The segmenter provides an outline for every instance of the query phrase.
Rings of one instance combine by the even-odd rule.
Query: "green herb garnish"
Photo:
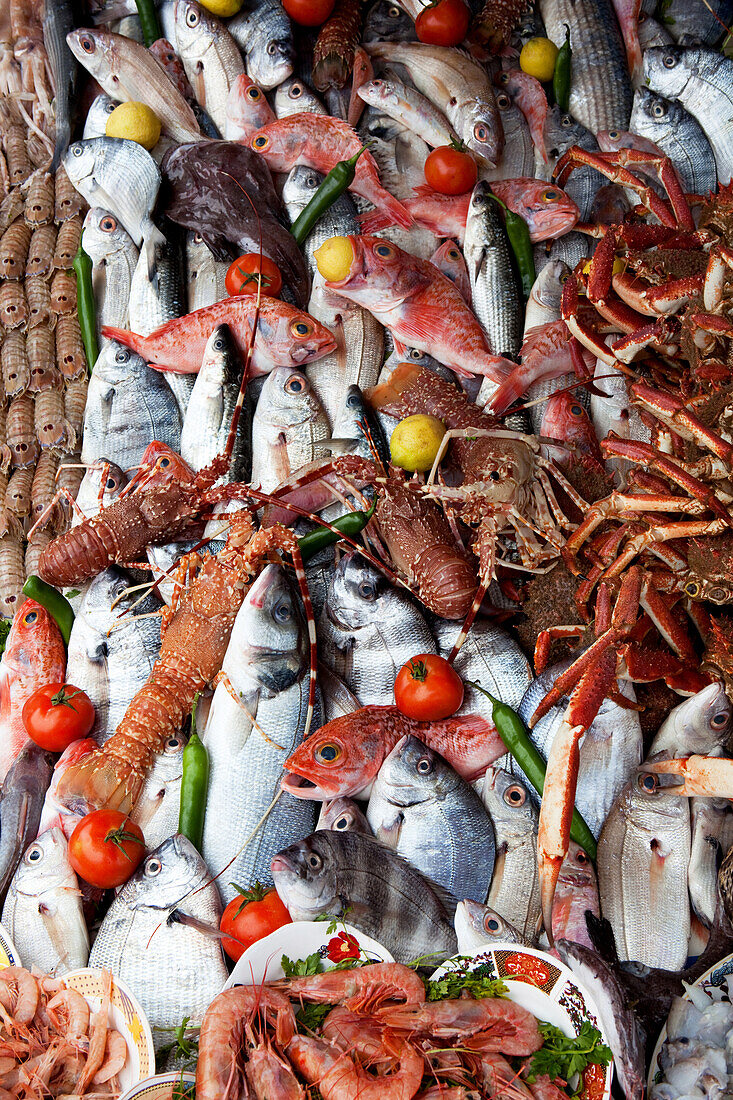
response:
[[[332,1011],[333,1005],[327,1004],[307,1003],[300,1008],[296,1014],[296,1020],[299,1026],[308,1031],[314,1032],[319,1029],[327,1015]]]
[[[608,1066],[612,1059],[611,1049],[603,1043],[601,1033],[587,1021],[584,1021],[577,1036],[570,1039],[558,1028],[548,1023],[539,1022],[539,1028],[544,1040],[543,1046],[535,1053],[528,1067],[526,1079],[530,1084],[541,1076],[546,1075],[552,1080],[559,1077],[566,1082],[592,1064]]]
[[[281,959],[281,964],[286,978],[314,975],[322,972],[324,968],[322,958],[318,952],[315,952],[305,958],[294,961],[284,954]]]
[[[502,997],[508,995],[508,988],[502,980],[491,976],[493,972],[489,966],[480,966],[469,970],[469,964],[472,960],[468,960],[461,966],[444,973],[439,980],[426,980],[426,998],[429,1002],[445,999],[457,999],[464,991],[476,999],[491,997]]]

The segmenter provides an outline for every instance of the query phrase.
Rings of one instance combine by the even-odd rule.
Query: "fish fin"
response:
[[[104,325],[101,329],[101,335],[118,342],[132,349],[145,358],[144,349],[146,338],[131,331]]]
[[[382,843],[394,850],[398,847],[402,826],[404,822],[404,814],[398,811],[395,815],[391,823],[381,825],[377,830],[375,834],[376,838]]]
[[[521,397],[527,387],[527,374],[524,366],[513,365],[513,369],[508,374],[487,403],[486,409],[500,416],[517,400]]]
[[[379,199],[379,207],[384,210],[385,214],[391,218],[393,223],[405,229],[409,229],[413,227],[415,223],[411,214],[404,205],[389,192],[380,187],[380,192],[377,196]]]
[[[330,450],[333,454],[353,454],[359,445],[359,440],[351,438],[336,438],[332,437],[316,441],[310,444],[312,450],[323,448]]]
[[[385,214],[382,210],[376,209],[357,216],[360,224],[361,232],[368,235],[373,234],[387,227],[392,224],[389,215]]]

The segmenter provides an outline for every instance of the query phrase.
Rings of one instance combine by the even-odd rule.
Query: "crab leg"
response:
[[[682,783],[671,788],[672,793],[687,796],[719,797],[733,799],[733,760],[727,758],[694,755],[684,758],[644,762],[643,771],[659,774],[669,774],[682,777]]]

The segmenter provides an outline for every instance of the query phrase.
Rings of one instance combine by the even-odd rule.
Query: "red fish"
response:
[[[489,765],[506,752],[505,747],[493,724],[478,715],[459,715],[436,722],[421,722],[407,717],[394,706],[371,705],[329,722],[300,745],[285,762],[284,769],[288,773],[282,781],[282,788],[299,798],[324,800],[337,797],[367,794],[385,758],[403,736],[413,735],[442,756],[463,777],[473,780],[481,776]]]
[[[251,148],[262,155],[273,171],[288,172],[296,165],[304,165],[326,174],[339,162],[354,156],[363,146],[361,139],[347,123],[331,116],[301,113],[280,119],[256,131],[250,139]],[[392,220],[388,223],[410,228],[413,224],[413,218],[399,201],[380,185],[377,162],[367,149],[360,157],[356,165],[355,177],[349,189],[371,202]]]
[[[231,87],[226,100],[225,123],[225,131],[224,135],[227,140],[247,142],[257,130],[275,120],[275,115],[267,100],[263,91],[246,74],[239,74]]]
[[[326,281],[327,287],[370,311],[380,323],[390,329],[397,344],[429,353],[440,362],[463,375],[485,375],[497,382],[504,380],[515,367],[515,363],[490,353],[482,328],[455,285],[429,261],[419,259],[383,238],[361,235],[349,237],[353,251],[353,260],[347,277],[339,281]]]
[[[643,64],[642,51],[639,36],[639,21],[641,6],[641,0],[612,0],[614,10],[619,23],[627,54],[627,59],[633,85],[640,83],[643,73]]]
[[[28,740],[22,717],[23,706],[32,693],[46,684],[63,682],[66,668],[66,649],[57,625],[45,608],[31,599],[26,599],[16,611],[0,664],[0,783]]]
[[[581,453],[593,459],[602,468],[603,462],[598,439],[592,422],[588,413],[573,393],[556,393],[547,400],[541,425],[540,436],[561,441],[574,447]],[[559,465],[566,466],[574,464],[572,452],[563,448],[548,447],[551,456]]]
[[[434,254],[430,257],[430,261],[448,278],[453,282],[469,306],[471,305],[471,293],[470,280],[465,260],[461,251],[453,240],[447,239],[439,247]]]
[[[517,68],[500,72],[495,79],[495,83],[505,89],[527,120],[533,143],[545,163],[549,163],[545,147],[544,131],[548,107],[547,99],[542,85],[537,79]]]
[[[509,377],[492,396],[486,408],[499,415],[503,413],[535,383],[561,377],[574,369],[571,347],[574,339],[563,320],[559,319],[542,325],[531,328],[527,331],[521,350],[521,361]]]
[[[200,368],[206,344],[215,327],[223,323],[229,326],[242,354],[246,354],[249,345],[256,308],[255,295],[243,295],[226,299],[165,323],[146,337],[118,328],[103,326],[101,334],[132,348],[157,370],[196,374]],[[280,300],[262,296],[259,319],[250,368],[250,377],[269,373],[276,366],[300,365],[318,359],[336,349],[334,335],[312,316]]]

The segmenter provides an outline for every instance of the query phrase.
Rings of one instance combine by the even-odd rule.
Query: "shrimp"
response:
[[[281,1047],[287,1046],[295,1033],[296,1025],[294,1010],[287,996],[271,987],[238,986],[221,992],[211,1003],[205,1014],[200,1031],[196,1089],[196,1100],[223,1100],[240,1095],[242,1073],[238,1049],[242,1039],[242,1021],[244,1017],[253,1018],[257,1012],[264,1014],[266,1021],[275,1023],[276,1040]]]
[[[75,189],[62,164],[56,171],[55,186],[55,211],[54,220],[58,223],[62,223],[81,213],[83,202],[81,196]]]
[[[13,281],[5,281],[0,289],[0,323],[7,329],[14,329],[25,324],[28,318],[28,306],[22,282]]]
[[[54,334],[49,326],[43,325],[35,328],[28,332],[26,339],[26,351],[28,364],[31,378],[37,369],[43,375],[49,365],[53,363],[54,355]]]
[[[54,269],[66,271],[71,268],[73,260],[78,249],[82,230],[81,217],[76,216],[62,223],[58,231],[53,260]]]
[[[440,1038],[462,1038],[465,1045],[479,1051],[497,1051],[511,1055],[528,1055],[539,1049],[543,1041],[535,1017],[519,1005],[508,1000],[491,998],[477,999],[450,999],[414,1006],[390,1006],[380,1009],[376,1014],[377,1018],[389,1027]]]
[[[365,967],[360,967],[350,970],[333,970],[314,975],[283,980],[273,983],[274,987],[285,990],[289,996],[322,1003],[342,1003],[345,1007],[366,1013],[385,1001],[396,1000],[415,1005],[425,1001],[425,986],[414,970],[397,963],[378,963]]]
[[[372,1064],[391,1059],[391,1055],[383,1042],[385,1028],[371,1018],[360,1015],[341,1005],[336,1005],[325,1019],[321,1030],[323,1037],[345,1051],[354,1050],[366,1061]]]
[[[55,322],[55,318],[52,313],[51,306],[51,297],[48,283],[44,277],[36,275],[25,278],[24,288],[28,306],[28,328],[31,329],[43,324],[49,324]]]
[[[481,1071],[485,1092],[498,1100],[531,1100],[532,1095],[527,1086],[520,1078],[517,1071],[498,1053],[483,1053],[481,1060]]]
[[[95,1011],[91,1019],[90,1040],[86,1063],[78,1081],[77,1090],[80,1095],[84,1093],[104,1063],[107,1038],[109,1009],[111,1001],[112,975],[110,971],[103,969],[104,991],[99,1009]]]
[[[9,532],[0,538],[0,614],[7,618],[12,618],[19,605],[22,587],[26,578],[22,543],[16,528],[11,528]]]
[[[291,1066],[273,1048],[269,1042],[260,1045],[249,1051],[245,1069],[246,1078],[254,1093],[255,1100],[304,1100],[305,1093],[295,1076]]]
[[[54,175],[47,172],[36,172],[31,176],[26,185],[24,216],[26,223],[33,228],[52,222],[54,214]]]
[[[76,278],[73,273],[65,270],[56,270],[51,283],[50,293],[52,310],[58,315],[69,314],[76,309]]]
[[[16,966],[10,966],[0,971],[0,1003],[10,1012],[17,1023],[28,1024],[33,1018],[39,1003],[40,991],[36,979],[24,968]]]
[[[106,1037],[104,1061],[93,1077],[93,1084],[101,1084],[110,1080],[120,1072],[124,1066],[128,1055],[127,1043],[124,1037],[119,1031],[109,1030]]]
[[[51,272],[56,241],[56,228],[52,225],[42,225],[34,230],[31,237],[26,264],[26,274],[47,275]]]
[[[297,1034],[288,1046],[286,1052],[294,1067],[309,1083],[317,1086],[324,1100],[411,1100],[419,1089],[424,1071],[424,1059],[409,1043],[405,1042],[399,1056],[398,1067],[394,1073],[381,1076],[373,1076],[338,1047],[322,1040]]]
[[[26,336],[21,332],[13,331],[7,333],[0,354],[0,367],[5,394],[11,398],[22,395],[28,387],[30,379],[30,371],[26,346]]]
[[[72,1039],[78,1039],[87,1035],[89,1030],[90,1016],[90,1010],[87,1001],[76,990],[65,988],[55,993],[46,1005],[46,1010],[52,1024],[57,1031],[64,1031],[67,1036]]]
[[[16,280],[22,278],[25,272],[25,266],[32,234],[32,229],[20,218],[11,224],[0,239],[0,274],[3,278]]]

